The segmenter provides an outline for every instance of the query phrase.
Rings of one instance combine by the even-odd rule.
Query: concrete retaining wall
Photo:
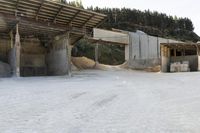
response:
[[[53,42],[52,47],[49,48],[49,51],[47,55],[47,69],[48,75],[64,75],[68,74],[69,70],[68,65],[68,59],[67,46],[67,42],[68,42],[66,37],[56,37],[54,41]]]
[[[11,76],[11,68],[9,64],[5,63],[0,61],[0,77],[7,77]]]
[[[10,46],[10,40],[8,39],[0,39],[0,61],[7,62],[8,62],[8,58],[9,50],[11,49]]]
[[[12,72],[11,67],[8,63],[9,61],[9,52],[11,48],[10,47],[10,41],[11,40],[7,39],[0,38],[0,77],[7,77],[11,76]]]
[[[160,44],[160,43],[177,42],[179,42],[174,40],[157,37],[156,37],[141,33],[131,32],[133,33],[129,33],[130,40],[129,47],[129,56],[127,59],[129,62],[129,66],[130,68],[139,69],[144,69],[149,67],[153,67],[161,64]]]
[[[46,66],[46,57],[45,59],[46,53],[46,48],[42,46],[39,39],[35,38],[29,38],[21,40],[21,51],[20,66],[20,70],[21,76],[43,76],[47,75]]]

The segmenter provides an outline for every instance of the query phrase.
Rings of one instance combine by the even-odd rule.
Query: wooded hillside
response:
[[[153,12],[149,10],[143,11],[138,10],[134,9],[124,8],[121,9],[117,8],[103,8],[103,9],[96,7],[97,8],[90,7],[89,10],[91,10],[102,13],[106,14],[108,16],[106,21],[101,26],[101,28],[112,29],[110,28],[115,28],[130,31],[141,30],[151,35],[169,38],[173,38],[184,41],[191,41],[196,42],[200,40],[199,36],[195,33],[194,32],[194,27],[192,21],[188,18],[180,18],[176,16],[171,16],[164,13]]]

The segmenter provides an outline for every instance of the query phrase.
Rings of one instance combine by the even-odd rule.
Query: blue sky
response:
[[[84,7],[87,7],[93,5],[95,8],[95,6],[102,7],[114,7],[123,8],[121,7],[133,8],[137,9],[144,10],[150,9],[152,11],[156,11],[168,14],[169,15],[175,15],[179,17],[186,17],[190,18],[193,22],[195,28],[195,32],[199,35],[200,35],[200,1],[196,0],[82,0]]]

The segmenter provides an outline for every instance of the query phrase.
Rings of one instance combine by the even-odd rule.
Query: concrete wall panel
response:
[[[20,70],[21,76],[43,76],[47,75],[47,73],[46,68],[47,70],[46,61],[46,55],[47,49],[41,45],[41,43],[39,39],[35,38],[24,38],[26,39],[21,39],[21,51],[20,66]]]
[[[20,62],[21,67],[46,67],[45,59],[45,55],[43,54],[21,54],[21,64]]]
[[[58,75],[65,75],[69,72],[68,69],[69,71],[68,64],[68,59],[67,46],[66,42],[67,44],[67,38],[64,37],[60,38],[59,37],[55,39],[53,43],[53,47],[51,47],[47,56],[48,75],[53,75],[51,76]]]
[[[0,77],[7,77],[11,76],[11,68],[9,64],[5,63],[0,61]]]
[[[7,62],[8,62],[8,54],[11,48],[10,45],[10,40],[8,39],[0,39],[0,61]]]
[[[100,39],[104,41],[115,42],[129,44],[129,38],[128,34],[119,32],[117,32],[106,30],[95,28],[93,28],[93,37],[96,39]]]
[[[140,35],[140,39],[141,45],[140,43],[141,47],[141,58],[139,59],[148,59],[149,57],[149,40],[148,35]]]
[[[158,38],[156,37],[149,36],[149,54],[148,58],[150,59],[159,57],[158,56],[158,48],[159,50],[158,46],[159,48],[158,43]]]
[[[132,51],[129,50],[131,55],[131,59],[139,59],[140,57],[141,52],[140,43],[140,39],[139,35],[135,33],[132,33],[130,34],[131,38],[130,36],[131,41],[130,46],[129,46],[131,50]]]
[[[149,67],[153,67],[159,65],[161,65],[160,50],[160,43],[177,42],[179,42],[171,39],[171,40],[163,38],[158,37],[150,36],[146,34],[136,33],[129,33],[130,35],[131,40],[129,48],[129,67],[137,69],[143,69]],[[168,61],[167,58],[166,61]]]

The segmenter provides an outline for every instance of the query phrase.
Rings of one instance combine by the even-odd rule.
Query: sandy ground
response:
[[[98,71],[90,70],[90,71],[76,72],[72,78],[62,77],[46,77],[18,78],[0,79],[0,133],[200,133],[200,73],[182,73],[170,74],[150,73],[131,71]]]

